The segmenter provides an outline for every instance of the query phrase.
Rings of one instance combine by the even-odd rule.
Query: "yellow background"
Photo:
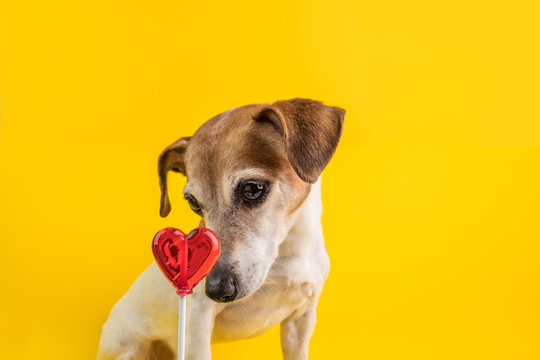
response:
[[[112,307],[152,259],[150,242],[157,229],[173,225],[188,231],[199,223],[179,194],[185,178],[171,174],[173,211],[167,219],[160,219],[156,162],[159,151],[179,137],[192,134],[206,119],[237,105],[306,96],[347,109],[344,136],[336,154],[323,176],[323,223],[332,269],[318,309],[318,323],[311,345],[311,359],[540,359],[540,139],[538,25],[539,12],[532,1],[308,1],[140,1],[0,0],[0,281],[0,359],[94,359],[101,327]],[[214,359],[276,359],[281,355],[277,328],[258,339],[214,346]]]

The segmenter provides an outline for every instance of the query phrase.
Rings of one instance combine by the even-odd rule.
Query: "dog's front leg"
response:
[[[309,342],[314,330],[316,322],[316,302],[312,302],[306,307],[299,311],[294,312],[290,317],[281,322],[281,342],[283,354],[285,360],[308,360]]]
[[[186,339],[186,360],[211,360],[211,338],[213,330],[216,313],[216,303],[209,299],[205,294],[205,284],[201,282],[194,290],[193,295],[189,295],[187,300]]]

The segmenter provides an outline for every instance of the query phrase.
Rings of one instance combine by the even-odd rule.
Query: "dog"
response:
[[[345,110],[312,100],[298,98],[267,104],[253,104],[235,108],[214,117],[205,123],[190,137],[183,137],[164,149],[158,160],[158,172],[161,191],[160,216],[166,217],[171,209],[168,193],[167,171],[180,172],[188,178],[182,193],[192,210],[201,217],[200,227],[212,229],[220,238],[221,254],[214,268],[188,299],[187,311],[186,358],[192,360],[211,360],[211,343],[256,337],[279,323],[283,356],[287,360],[308,359],[309,342],[315,327],[317,303],[329,271],[330,263],[324,242],[321,221],[322,208],[320,175],[334,154],[342,133]],[[97,359],[176,359],[178,296],[154,262],[137,279],[129,290],[112,309],[102,330]]]

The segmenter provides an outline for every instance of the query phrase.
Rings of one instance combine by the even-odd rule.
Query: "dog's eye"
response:
[[[248,207],[254,207],[260,204],[264,201],[268,194],[268,190],[269,186],[268,182],[262,181],[249,180],[240,183],[238,187],[238,197],[243,200],[244,204],[248,205]]]
[[[191,196],[187,196],[185,199],[187,200],[190,207],[195,213],[200,215],[201,213],[201,208],[199,204],[196,199]]]
[[[264,188],[264,184],[252,181],[248,181],[250,182],[245,182],[242,186],[242,194],[245,199],[249,201],[254,200],[258,198],[262,195]]]

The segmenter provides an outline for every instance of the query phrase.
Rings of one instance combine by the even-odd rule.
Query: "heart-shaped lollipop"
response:
[[[153,253],[157,263],[161,269],[163,273],[176,288],[178,293],[181,297],[192,293],[193,289],[212,269],[219,258],[220,250],[220,244],[217,235],[209,229],[201,228],[194,230],[187,236],[179,229],[170,227],[160,230],[155,236],[152,243]]]

